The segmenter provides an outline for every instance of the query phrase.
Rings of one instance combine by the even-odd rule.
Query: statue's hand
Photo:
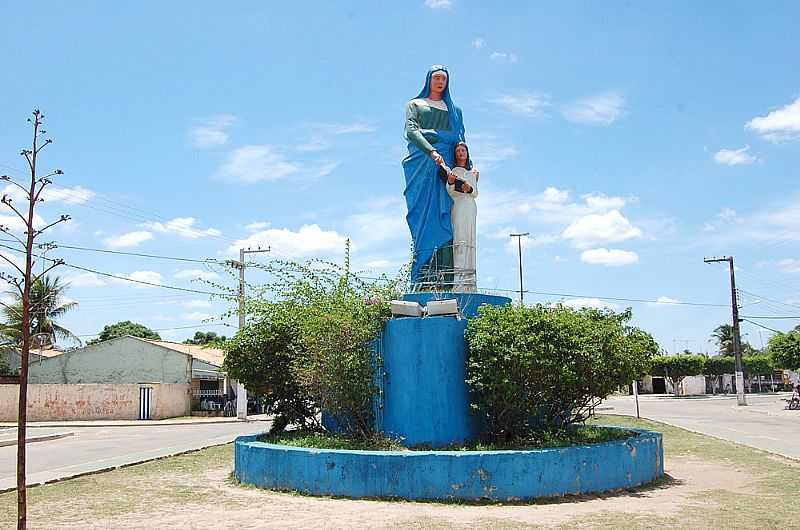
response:
[[[436,151],[434,151],[436,150],[432,151],[430,155],[431,157],[437,165],[441,165],[444,161],[442,156]]]
[[[473,189],[469,184],[465,182],[462,186],[462,191],[465,193],[470,194],[473,190]]]
[[[452,173],[449,173],[447,181],[448,181],[448,184],[454,184],[456,180],[456,178],[455,174],[451,172]]]

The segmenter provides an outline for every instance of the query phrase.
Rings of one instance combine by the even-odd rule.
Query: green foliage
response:
[[[186,339],[183,343],[194,345],[207,345],[219,347],[228,339],[224,335],[220,336],[215,332],[207,332],[197,331],[192,339]]]
[[[297,349],[299,332],[297,315],[292,310],[291,304],[284,302],[271,304],[263,308],[260,313],[260,320],[250,324],[223,345],[226,353],[223,364],[223,368],[229,376],[243,383],[248,390],[261,395],[267,400],[268,409],[277,416],[273,423],[273,430],[281,431],[290,423],[306,428],[316,424],[314,406],[310,398],[297,382],[292,371],[292,360]]]
[[[0,376],[4,376],[17,375],[10,367],[4,353],[0,351]]]
[[[346,261],[344,266],[317,261],[302,264],[282,261],[276,261],[261,268],[276,280],[256,290],[262,295],[247,303],[248,318],[253,323],[231,340],[226,350],[225,368],[231,376],[240,380],[248,387],[264,391],[269,405],[274,407],[279,416],[274,428],[279,431],[288,423],[315,425],[317,412],[324,410],[333,416],[351,436],[366,439],[372,436],[374,428],[372,398],[375,392],[373,350],[371,346],[390,316],[388,301],[397,295],[398,279],[362,280],[350,272]]]
[[[771,356],[766,354],[753,354],[748,356],[743,356],[742,360],[744,366],[744,370],[749,376],[754,375],[768,374],[773,372],[774,368],[773,360]]]
[[[768,351],[772,356],[777,367],[794,370],[800,368],[800,330],[795,329],[787,333],[779,333],[772,336],[769,341],[768,346]]]
[[[704,363],[703,374],[709,376],[718,376],[726,374],[733,374],[735,371],[735,362],[734,357],[730,356],[717,355],[706,358]]]
[[[456,445],[440,448],[438,450],[471,451],[529,450],[601,443],[629,438],[636,435],[632,431],[618,428],[598,426],[579,426],[554,432],[544,431],[532,433],[528,436],[514,439],[510,441],[489,443],[480,441],[464,445]],[[380,436],[375,436],[366,439],[345,437],[339,435],[323,434],[313,431],[296,430],[287,432],[267,434],[259,436],[258,441],[295,447],[346,450],[396,451],[430,450],[428,446],[418,446],[406,447],[396,440]]]
[[[664,377],[670,381],[677,395],[679,383],[686,377],[703,374],[706,367],[707,358],[705,356],[693,354],[681,354],[679,355],[660,355],[653,358],[650,365],[650,375],[659,376]]]
[[[722,324],[715,328],[711,335],[713,340],[718,345],[718,352],[722,355],[733,355],[734,353],[733,326],[729,324]]]
[[[620,314],[592,309],[575,310],[561,306],[550,307],[530,306],[481,307],[479,317],[470,320],[466,334],[470,352],[467,381],[472,393],[473,407],[486,421],[490,440],[505,441],[527,435],[534,430],[557,431],[589,417],[598,401],[645,373],[651,356],[659,349],[650,335],[627,324],[631,317],[629,310]]]
[[[79,339],[69,330],[59,325],[56,321],[69,311],[77,307],[77,302],[65,301],[68,285],[62,284],[59,277],[46,275],[32,284],[30,294],[30,333],[33,338],[33,345],[37,347],[52,347],[57,339],[67,339],[80,343]],[[21,344],[23,327],[22,318],[22,300],[20,294],[16,291],[9,291],[12,298],[11,304],[4,305],[2,312],[5,320],[0,332],[11,344]]]
[[[104,326],[97,339],[90,340],[87,344],[93,344],[119,337],[127,335],[146,339],[157,340],[161,340],[160,335],[141,324],[127,320],[113,324]]]

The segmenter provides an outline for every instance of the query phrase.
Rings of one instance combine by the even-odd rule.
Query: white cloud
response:
[[[258,231],[263,230],[269,227],[271,223],[267,222],[254,222],[245,226],[245,229],[250,232]]]
[[[135,271],[129,274],[119,273],[114,275],[123,278],[127,278],[135,281],[131,282],[117,278],[112,279],[113,282],[119,284],[127,284],[137,288],[152,288],[153,286],[141,284],[136,282],[146,282],[151,284],[162,285],[162,277],[160,273],[153,271]]]
[[[714,154],[714,160],[719,164],[732,166],[739,165],[749,165],[759,159],[747,152],[750,148],[749,145],[736,150],[723,149]]]
[[[612,303],[603,301],[597,298],[572,298],[574,299],[565,300],[560,302],[561,305],[575,309],[585,308],[598,309],[604,309],[617,310],[618,306]]]
[[[472,47],[478,49],[482,48],[485,44],[485,40],[482,38],[475,38],[471,43]]]
[[[181,315],[182,320],[197,321],[204,321],[209,320],[214,318],[214,315],[209,314],[200,312],[188,312],[190,313],[185,313]]]
[[[278,180],[295,174],[301,171],[300,165],[290,161],[273,145],[264,144],[260,145],[245,145],[232,151],[221,169],[222,176],[237,181],[245,183],[252,183]]]
[[[563,106],[561,110],[563,115],[567,120],[580,123],[588,123],[609,125],[614,122],[623,114],[625,102],[623,97],[617,94],[610,93],[591,97]]]
[[[211,302],[207,300],[191,300],[180,304],[185,308],[190,309],[199,309],[208,308],[212,306]]]
[[[66,187],[47,187],[42,193],[42,197],[45,202],[63,202],[67,204],[84,204],[96,196],[95,192],[80,186],[70,188]]]
[[[670,297],[664,296],[659,296],[654,303],[647,304],[653,306],[674,305],[680,303],[680,301],[676,299]]]
[[[221,231],[213,228],[205,229],[199,229],[194,227],[196,219],[191,217],[186,217],[182,218],[178,217],[164,223],[158,222],[152,222],[146,223],[147,227],[157,232],[166,233],[173,233],[188,239],[197,239],[205,237],[215,237],[221,235]]]
[[[177,272],[174,276],[177,279],[192,279],[213,280],[219,278],[218,274],[212,271],[203,270],[199,269],[188,269]]]
[[[270,248],[273,255],[285,258],[295,258],[309,256],[319,253],[332,251],[344,252],[346,237],[335,231],[327,231],[322,229],[316,224],[302,226],[297,232],[286,228],[272,228],[252,234],[248,238],[237,241],[227,249],[230,254],[237,254],[240,248]]]
[[[516,54],[512,53],[494,51],[490,55],[490,59],[500,62],[515,63],[517,62],[518,58]]]
[[[357,121],[349,123],[339,123],[317,124],[313,126],[318,129],[322,129],[335,135],[372,133],[376,131],[377,127],[374,123],[367,121]]]
[[[490,169],[496,166],[500,162],[517,157],[518,150],[508,142],[500,139],[496,136],[492,134],[475,133],[469,135],[470,155],[477,169]]]
[[[100,287],[106,285],[107,282],[94,273],[88,272],[84,272],[68,278],[67,277],[66,282],[75,287]]]
[[[512,113],[526,117],[538,117],[543,115],[544,108],[549,105],[549,96],[537,93],[521,93],[514,95],[508,94],[500,96],[491,100],[491,102],[500,106]]]
[[[638,263],[639,258],[636,252],[615,249],[597,248],[583,251],[581,255],[581,261],[591,264],[609,266],[623,266]]]
[[[776,142],[798,138],[800,137],[800,96],[795,101],[777,110],[772,111],[765,116],[754,118],[747,123],[745,127],[757,133],[763,137],[771,141]]]
[[[194,146],[203,148],[208,147],[223,145],[227,143],[229,138],[227,129],[236,122],[236,117],[228,114],[222,114],[213,118],[203,125],[194,128],[190,131],[191,141]]]
[[[497,239],[506,239],[504,247],[507,253],[517,255],[519,252],[519,246],[521,242],[523,252],[530,248],[556,243],[559,239],[558,236],[550,234],[541,234],[522,236],[519,237],[519,243],[516,237],[510,237],[510,233],[519,233],[519,231],[513,228],[506,228],[495,232],[494,237]]]
[[[402,198],[394,197],[378,197],[371,200],[367,208],[360,212],[349,216],[346,220],[347,231],[352,235],[353,242],[360,246],[368,246],[389,241],[409,239],[408,229],[405,219],[406,207]]]
[[[24,270],[25,265],[23,260],[21,259],[23,255],[19,254],[16,254],[4,251],[0,251],[0,255],[4,256],[0,260],[0,269],[11,269],[15,270],[11,263],[15,264],[19,268]]]
[[[578,219],[568,226],[562,233],[563,238],[570,241],[578,248],[585,248],[599,244],[619,242],[634,238],[641,237],[642,233],[638,228],[634,227],[627,218],[616,209],[603,214],[589,214]]]
[[[26,230],[26,224],[16,215],[12,213],[12,215],[0,215],[0,225],[13,231],[16,232],[22,232]],[[33,224],[35,228],[42,228],[47,224],[43,218],[39,214],[34,214]],[[10,211],[8,208],[4,211]],[[19,233],[18,236],[23,235]],[[20,206],[18,205],[14,207]]]
[[[448,9],[452,7],[452,0],[425,0],[425,6],[432,9]]]
[[[786,258],[788,259],[783,259],[776,262],[777,267],[783,272],[790,273],[796,273],[800,272],[800,259]]]
[[[112,236],[104,239],[104,244],[109,248],[113,249],[135,247],[145,241],[151,240],[153,237],[152,233],[147,231],[135,231],[116,236]]]
[[[322,163],[317,166],[312,168],[308,168],[307,177],[313,179],[325,177],[334,171],[337,166],[338,168],[339,162],[328,162]]]

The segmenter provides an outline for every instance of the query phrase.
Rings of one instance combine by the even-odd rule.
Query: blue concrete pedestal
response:
[[[481,422],[471,411],[466,375],[467,349],[464,335],[467,325],[467,319],[475,316],[481,304],[502,305],[510,303],[510,298],[470,293],[414,293],[405,295],[404,299],[417,301],[424,305],[433,300],[456,298],[463,317],[447,316],[397,318],[387,322],[381,341],[379,354],[382,358],[382,369],[378,370],[378,383],[382,390],[377,416],[377,429],[409,446],[425,445],[435,448],[477,440],[480,433]]]

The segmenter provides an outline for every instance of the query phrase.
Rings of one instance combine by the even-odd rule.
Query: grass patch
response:
[[[637,433],[624,429],[593,425],[580,426],[556,433],[547,432],[537,433],[530,436],[500,443],[480,442],[447,446],[436,449],[455,451],[480,451],[525,450],[568,447],[578,445],[593,444],[625,439]],[[398,440],[377,436],[367,439],[355,439],[339,435],[300,430],[271,434],[265,434],[258,437],[258,441],[295,447],[344,450],[401,451],[423,451],[432,449],[429,445],[404,446]]]

